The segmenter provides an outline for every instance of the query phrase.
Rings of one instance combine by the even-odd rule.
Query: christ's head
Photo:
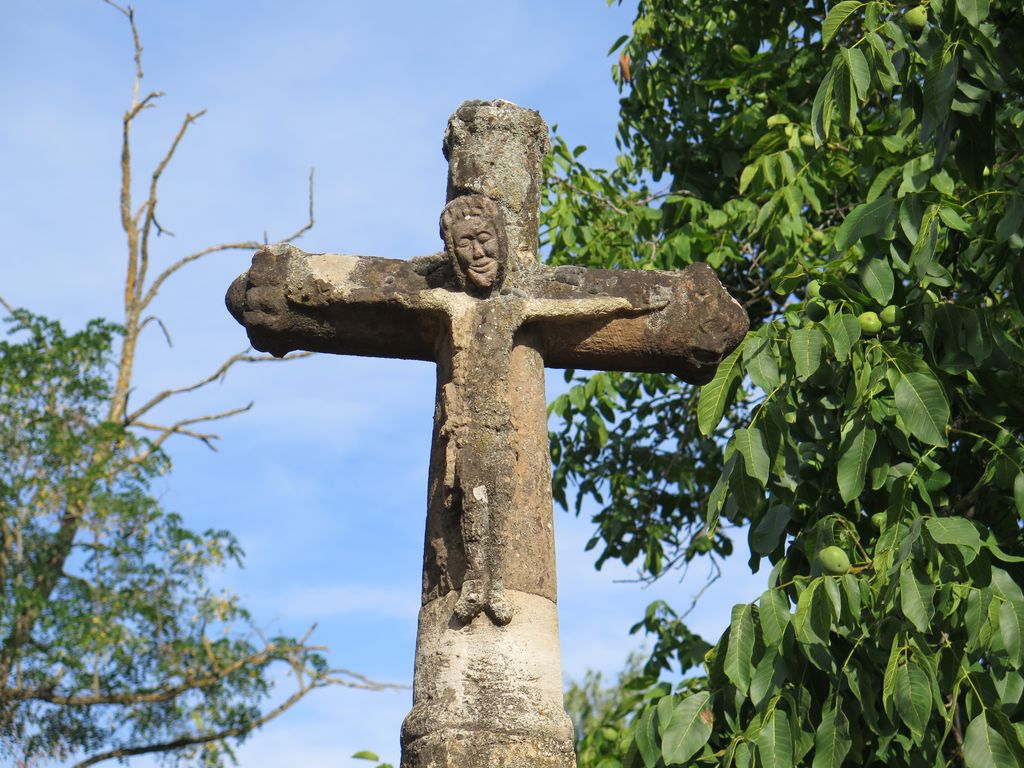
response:
[[[503,218],[497,205],[489,198],[479,195],[467,195],[452,199],[442,212],[440,222],[441,235],[455,275],[463,287],[471,287],[481,291],[490,291],[500,285],[504,276],[507,248]]]

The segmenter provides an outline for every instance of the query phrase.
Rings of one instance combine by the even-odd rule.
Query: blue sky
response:
[[[304,222],[308,168],[316,166],[316,228],[297,243],[304,249],[406,258],[441,250],[436,221],[444,200],[446,167],[439,147],[447,118],[464,98],[504,98],[538,110],[572,144],[586,144],[591,165],[613,163],[617,100],[607,49],[632,21],[636,2],[608,7],[601,0],[380,2],[138,0],[137,18],[145,48],[143,89],[167,92],[136,124],[137,194],[187,111],[209,110],[188,134],[162,184],[160,221],[177,235],[158,240],[153,257],[162,264],[214,242],[281,237]],[[165,418],[216,411],[255,400],[253,411],[222,424],[219,453],[184,441],[170,445],[176,469],[160,488],[163,502],[196,528],[227,527],[238,536],[247,554],[245,569],[224,575],[266,629],[298,634],[318,622],[314,640],[331,647],[331,662],[385,681],[411,682],[434,385],[432,364],[322,356],[307,360],[234,369],[224,383],[166,405]],[[6,108],[0,127],[0,214],[6,244],[0,262],[0,297],[75,326],[96,315],[117,320],[125,257],[117,204],[120,118],[130,98],[133,50],[126,21],[99,0],[0,3],[0,101]],[[580,677],[588,667],[614,674],[641,640],[627,633],[650,599],[665,598],[682,608],[703,583],[698,568],[683,582],[671,575],[647,590],[626,582],[633,573],[609,566],[597,573],[585,548],[592,524],[555,510],[563,661],[566,676]],[[367,765],[348,757],[366,747],[397,763],[399,724],[411,705],[409,692],[369,693],[337,689],[315,695],[247,741],[238,752],[242,768],[296,765],[314,768]],[[136,379],[138,396],[199,379],[247,342],[222,305],[223,292],[250,257],[235,251],[215,256],[169,281],[154,307],[173,337],[170,349],[155,330],[144,339]],[[692,627],[712,639],[727,625],[730,606],[761,592],[765,574],[750,577],[741,551],[692,616]],[[549,397],[563,381],[557,370],[549,376]]]

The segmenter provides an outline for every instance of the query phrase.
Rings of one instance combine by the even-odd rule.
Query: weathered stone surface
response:
[[[288,245],[266,246],[228,290],[227,305],[257,348],[279,355],[295,349],[431,360],[437,363],[437,389],[431,454],[413,709],[402,728],[403,768],[572,768],[572,727],[563,709],[557,626],[553,529],[543,370],[545,365],[675,373],[692,382],[705,383],[747,330],[747,316],[704,264],[676,273],[541,267],[536,260],[540,162],[548,147],[547,129],[537,113],[497,101],[464,103],[450,120],[443,147],[449,160],[448,203],[440,219],[446,253],[405,261],[338,254],[308,254]]]
[[[503,210],[511,257],[510,268],[514,273],[522,262],[531,267],[536,261],[541,170],[541,162],[550,148],[548,129],[538,112],[526,109],[504,100],[485,101],[471,100],[463,103],[450,118],[444,135],[443,150],[449,165],[447,195],[448,201],[465,194],[479,194],[493,199]]]
[[[704,383],[713,376],[719,362],[740,342],[748,327],[747,315],[705,264],[695,264],[679,272],[604,270],[567,266],[552,268],[540,265],[518,272],[515,289],[506,288],[491,300],[512,308],[537,339],[547,367],[573,367],[606,370],[674,373],[691,382]],[[443,253],[410,261],[334,254],[308,254],[288,244],[266,247],[255,256],[252,268],[233,282],[226,299],[231,313],[246,326],[255,348],[281,355],[296,349],[438,361],[439,329],[452,309],[465,299],[464,291]]]

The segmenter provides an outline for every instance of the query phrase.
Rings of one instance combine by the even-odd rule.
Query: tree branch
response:
[[[276,657],[301,664],[301,656],[306,653],[327,650],[320,646],[310,646],[303,644],[275,646],[272,642],[261,650],[236,660],[211,674],[200,677],[190,677],[178,684],[163,689],[116,694],[80,695],[54,693],[55,683],[43,688],[12,690],[5,690],[0,697],[7,700],[34,700],[57,705],[72,706],[123,705],[165,703],[186,692],[213,686],[245,667],[262,664]],[[399,684],[378,682],[350,670],[339,668],[321,672],[320,679],[326,684],[369,690],[403,689],[409,687]],[[215,660],[211,658],[211,666],[215,666]],[[212,651],[208,646],[207,653],[212,655]]]
[[[207,445],[212,450],[217,450],[211,442],[221,437],[214,433],[201,433],[185,428],[194,424],[225,419],[252,409],[253,401],[244,406],[235,408],[215,414],[199,416],[181,420],[169,426],[157,425],[144,422],[136,422],[130,426],[162,433],[150,443],[149,449],[133,459],[133,463],[138,463],[145,460],[149,456],[172,435],[179,434],[195,438]]]
[[[155,278],[143,297],[139,302],[138,308],[140,312],[151,303],[166,280],[186,265],[210,254],[230,250],[257,250],[267,243],[252,240],[230,243],[224,243],[207,247],[181,258],[169,266]],[[300,237],[315,225],[314,206],[314,183],[315,169],[311,167],[309,177],[308,210],[308,220],[300,228],[280,241],[285,243],[290,242]]]
[[[284,358],[275,358],[269,355],[250,355],[248,350],[234,354],[221,364],[213,373],[190,385],[182,387],[164,390],[153,397],[126,417],[124,421],[126,426],[142,426],[135,423],[139,418],[157,405],[170,397],[195,391],[215,381],[222,379],[234,364],[240,362],[275,362],[300,358],[308,356],[312,353],[305,352],[288,356]]]
[[[137,225],[139,213],[146,212],[145,220],[142,226],[142,235],[140,249],[140,263],[139,276],[136,292],[136,299],[140,298],[148,267],[149,257],[148,251],[150,234],[155,223],[158,231],[163,231],[156,221],[155,213],[157,202],[157,187],[162,174],[172,159],[189,126],[205,114],[207,110],[203,109],[196,113],[187,113],[168,150],[152,173],[148,198],[134,217]]]
[[[170,741],[142,746],[122,747],[95,755],[76,764],[71,768],[85,768],[107,760],[157,752],[168,752],[192,746],[196,746],[244,735],[258,728],[286,711],[312,691],[318,688],[325,687],[326,683],[315,681],[300,688],[277,707],[266,714],[246,724],[211,733],[182,736]]]

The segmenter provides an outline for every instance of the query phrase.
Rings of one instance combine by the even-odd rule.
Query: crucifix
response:
[[[548,267],[538,263],[538,213],[542,158],[549,148],[548,129],[538,113],[500,100],[464,102],[450,119],[442,145],[449,164],[447,202],[439,220],[444,253],[408,260],[304,252],[290,245],[265,246],[227,292],[227,306],[257,349],[281,356],[294,349],[435,361],[437,386],[428,486],[428,504],[412,710],[402,726],[402,768],[574,768],[572,725],[563,708],[557,621],[553,530],[544,366],[676,374],[693,383],[706,383],[748,330],[747,315],[705,264],[695,264],[679,272]]]

